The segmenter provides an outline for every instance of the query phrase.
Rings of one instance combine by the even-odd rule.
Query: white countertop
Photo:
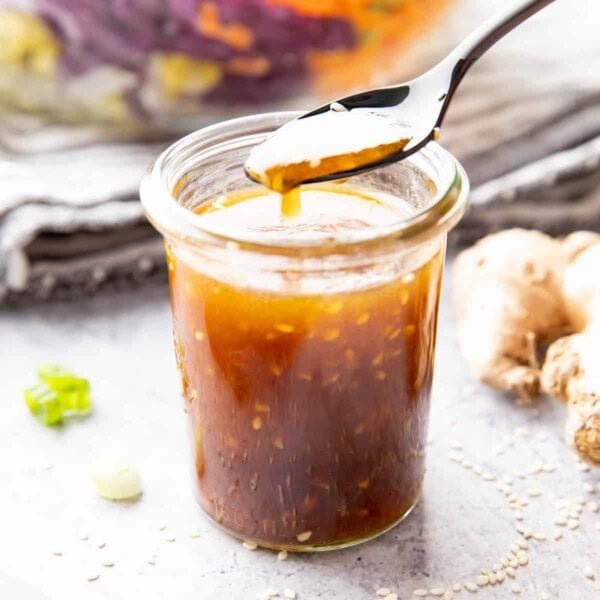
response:
[[[529,565],[517,569],[522,599],[540,600],[542,592],[564,600],[592,600],[600,597],[583,572],[591,564],[600,576],[600,514],[584,510],[577,531],[566,530],[563,540],[552,541],[557,499],[578,496],[600,501],[600,488],[595,495],[584,491],[584,482],[600,484],[600,472],[578,472],[576,458],[562,443],[563,407],[546,398],[534,409],[517,407],[508,399],[471,381],[456,345],[454,317],[447,288],[444,293],[441,313],[427,477],[422,501],[405,522],[377,540],[348,550],[311,555],[291,555],[282,563],[271,551],[249,551],[210,524],[192,497],[187,437],[171,343],[170,318],[166,287],[67,304],[56,304],[0,314],[2,405],[0,424],[0,573],[33,583],[52,600],[166,600],[250,598],[267,589],[293,588],[301,599],[375,599],[374,589],[384,586],[397,591],[401,600],[410,599],[414,588],[450,587],[457,582],[473,581],[482,568],[491,568],[519,537],[506,497],[491,483],[449,459],[452,442],[463,444],[465,456],[494,476],[513,475],[538,461],[556,465],[556,471],[514,480],[514,493],[530,501],[524,512],[524,525],[548,536],[548,542],[529,541]],[[48,360],[66,364],[92,381],[95,411],[89,418],[52,430],[39,425],[24,407],[20,392],[32,381],[37,364]],[[140,468],[144,485],[143,498],[132,504],[111,503],[98,497],[89,479],[90,466],[99,455],[122,453]],[[476,596],[492,600],[513,598],[509,584],[481,589]],[[501,456],[495,453],[505,434],[515,439]],[[541,497],[527,498],[525,490],[535,487],[542,491]],[[115,562],[111,569],[100,564],[107,561]],[[99,580],[88,582],[87,578],[100,574]],[[457,597],[471,597],[465,589]],[[526,436],[515,431],[526,426]],[[156,554],[155,565],[146,564]]]

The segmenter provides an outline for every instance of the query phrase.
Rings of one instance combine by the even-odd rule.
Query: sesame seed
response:
[[[195,330],[194,336],[197,341],[201,341],[204,340],[205,336],[205,334],[201,331],[197,330],[196,332]]]
[[[505,558],[507,557],[502,557],[500,560],[501,563],[503,567],[507,567],[509,564],[509,559]]]
[[[54,551],[53,550],[52,555],[58,557],[62,557],[63,555],[62,551]]]
[[[495,477],[491,474],[488,472],[484,472],[482,476],[482,478],[486,481],[494,481],[495,479]]]
[[[336,339],[340,336],[340,329],[338,328],[333,328],[326,331],[325,331],[323,335],[323,339],[326,341],[332,341]]]
[[[169,538],[165,538],[165,541],[169,543],[173,543],[177,540],[176,539],[175,537],[167,537]]]
[[[543,465],[541,462],[537,462],[533,464],[526,470],[529,475],[533,475],[538,473],[543,469]]]
[[[524,550],[528,550],[529,548],[529,544],[524,540],[517,540],[516,543],[520,548]]]
[[[588,508],[591,512],[596,513],[600,510],[600,505],[596,502],[589,502],[587,506],[588,506]]]
[[[585,492],[593,494],[596,492],[595,486],[591,484],[588,482],[584,482],[583,484],[583,488]]]
[[[567,518],[565,517],[559,517],[553,522],[557,525],[562,526],[566,526],[567,524]]]
[[[476,578],[476,582],[478,586],[482,587],[488,585],[489,581],[489,577],[486,575],[480,575]]]
[[[542,465],[542,471],[549,473],[554,472],[556,468],[557,467],[553,464],[546,464]]]
[[[514,516],[516,520],[523,520],[524,516],[522,512],[518,510],[516,510]]]
[[[452,587],[453,591],[457,593],[461,591],[462,587],[460,583],[455,583]]]
[[[578,528],[579,526],[579,521],[575,519],[569,519],[567,523],[567,527],[571,530],[574,530]]]
[[[549,594],[545,592],[541,592],[540,595],[540,600],[550,600],[550,596]]]
[[[521,589],[520,585],[516,582],[514,582],[511,587],[511,591],[515,594],[520,594],[521,590]]]
[[[428,591],[425,589],[420,588],[413,591],[413,595],[419,597],[424,597],[428,595]]]
[[[433,596],[443,596],[445,590],[441,588],[434,588],[430,590],[430,594]]]
[[[255,416],[252,420],[252,428],[256,431],[260,430],[262,426],[262,420],[260,416]]]
[[[587,566],[584,570],[584,576],[589,579],[595,579],[596,576],[594,571],[592,567],[591,566]]]
[[[298,541],[302,543],[308,541],[312,535],[312,531],[306,531],[301,533],[296,536]]]
[[[555,529],[553,533],[553,538],[555,541],[559,541],[563,536],[563,530],[561,529]]]
[[[501,583],[504,581],[506,576],[504,571],[503,570],[499,570],[496,574],[496,578],[499,583]]]
[[[518,560],[515,558],[514,558],[509,561],[509,563],[510,567],[514,568],[518,568],[519,564]]]
[[[391,592],[391,590],[389,588],[385,587],[381,587],[376,590],[376,595],[381,596],[386,596],[390,594]]]
[[[538,541],[545,541],[547,538],[545,534],[534,532],[532,538]]]
[[[87,576],[86,579],[89,582],[93,582],[98,580],[100,576],[99,574],[94,573],[94,574]]]
[[[156,564],[155,560],[153,559],[149,559],[151,560],[147,560],[146,562],[148,565],[155,566]]]
[[[482,475],[483,471],[483,469],[478,465],[474,465],[473,468],[473,472],[478,475]]]
[[[585,504],[587,500],[585,497],[581,496],[578,496],[573,498],[573,503],[576,504]]]
[[[448,590],[446,591],[445,591],[443,596],[443,600],[451,600],[453,599],[453,595],[452,591]]]
[[[497,582],[497,578],[495,574],[496,573],[490,573],[489,577],[489,581],[490,585],[495,585]]]
[[[277,331],[284,333],[291,333],[295,331],[294,326],[286,323],[279,323],[281,324],[277,324],[274,326]]]
[[[518,557],[518,562],[520,566],[524,566],[528,564],[529,560],[529,558],[527,554],[525,552]]]
[[[388,595],[384,597],[384,600],[398,600],[398,595],[395,593],[393,592]]]
[[[510,566],[507,566],[505,570],[506,574],[512,578],[516,577],[516,571],[514,567]]]
[[[245,548],[252,551],[257,549],[258,545],[254,542],[248,541],[244,541],[242,544],[244,548]]]
[[[581,472],[587,472],[590,470],[590,466],[584,463],[582,463],[577,466],[577,470]]]
[[[466,469],[471,469],[473,465],[474,464],[470,461],[466,459],[463,459],[461,463],[462,466]]]
[[[106,561],[108,562],[103,562],[102,565],[103,567],[110,568],[114,566],[114,562],[110,562]]]
[[[278,553],[277,557],[279,561],[283,561],[287,559],[288,555],[288,553],[286,549],[282,550]]]
[[[371,316],[367,313],[363,313],[357,318],[356,322],[358,325],[362,325],[368,322],[370,317]]]
[[[283,593],[284,598],[288,599],[289,600],[295,600],[296,596],[296,594],[294,590],[287,588],[286,588]]]
[[[473,582],[467,581],[469,582],[465,582],[464,586],[467,591],[474,593],[476,593],[478,588],[477,587]]]
[[[527,495],[531,497],[538,497],[542,494],[540,490],[536,488],[531,488],[527,490]]]
[[[449,459],[453,461],[459,463],[464,459],[464,455],[460,452],[453,451],[449,453]]]

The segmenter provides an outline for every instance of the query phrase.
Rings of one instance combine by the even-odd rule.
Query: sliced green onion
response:
[[[68,391],[84,389],[89,389],[89,382],[85,379],[77,376],[71,372],[56,364],[44,364],[37,368],[37,374],[40,379],[55,391]]]
[[[28,388],[24,391],[24,395],[25,401],[30,411],[39,421],[48,426],[57,424],[61,422],[63,418],[63,409],[58,394],[44,383],[30,388]]]
[[[66,415],[87,412],[91,409],[90,386],[88,381],[55,364],[45,364],[38,368],[37,373],[40,383],[24,391],[25,402],[32,414],[46,425],[54,425],[61,422]]]

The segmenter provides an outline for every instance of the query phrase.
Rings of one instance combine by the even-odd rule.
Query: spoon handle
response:
[[[489,49],[508,33],[530,17],[556,0],[519,0],[516,4],[512,3],[509,8],[493,16],[476,29],[447,56],[434,70],[451,71],[448,89],[444,99],[444,106],[441,112],[437,125],[441,124],[450,101],[459,84],[470,67]]]
[[[513,2],[509,8],[493,16],[487,20],[459,44],[451,54],[457,62],[461,60],[468,63],[468,68],[503,37],[533,15],[556,0],[521,0],[515,4]]]

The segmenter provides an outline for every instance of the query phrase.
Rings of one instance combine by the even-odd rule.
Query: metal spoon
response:
[[[439,130],[456,89],[470,67],[501,38],[554,0],[520,0],[517,4],[486,21],[473,32],[444,59],[424,74],[404,84],[367,91],[346,97],[313,110],[285,125],[252,150],[245,164],[246,173],[252,179],[278,191],[286,191],[300,184],[344,178],[399,161],[418,151],[438,136]]]

